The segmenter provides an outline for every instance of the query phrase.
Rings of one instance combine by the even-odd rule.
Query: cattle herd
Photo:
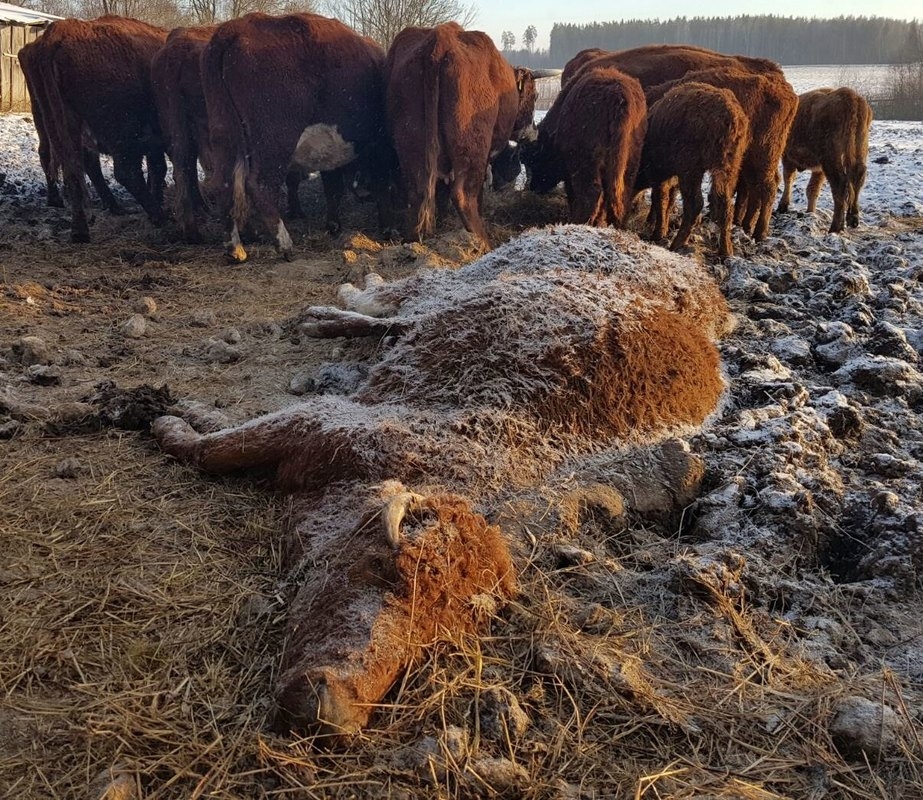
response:
[[[486,35],[453,24],[402,30],[388,51],[336,20],[312,14],[250,14],[217,26],[167,30],[111,14],[92,21],[69,19],[53,22],[41,38],[21,50],[19,57],[31,96],[49,205],[63,206],[59,174],[72,212],[71,240],[89,242],[85,174],[108,210],[121,211],[100,169],[100,152],[112,155],[115,177],[141,205],[155,226],[164,224],[165,155],[173,161],[175,215],[187,241],[200,241],[199,219],[212,206],[225,222],[228,259],[240,263],[247,258],[241,233],[252,230],[271,237],[282,257],[290,258],[294,246],[279,211],[282,183],[286,184],[289,216],[301,215],[297,188],[304,175],[319,171],[325,195],[327,230],[337,234],[341,226],[339,210],[347,185],[376,199],[381,234],[422,240],[451,201],[468,231],[490,245],[479,204],[487,175],[497,188],[516,179],[525,163],[532,190],[545,193],[564,181],[571,222],[623,227],[641,190],[651,189],[650,223],[655,242],[666,237],[672,200],[681,193],[684,215],[672,249],[683,248],[704,206],[702,184],[706,171],[711,175],[710,206],[719,230],[718,255],[732,255],[731,228],[734,222],[757,241],[766,237],[783,161],[786,188],[778,210],[787,210],[795,172],[812,169],[807,198],[812,211],[825,177],[830,183],[835,205],[831,232],[858,225],[858,195],[864,180],[871,112],[866,101],[850,89],[820,90],[797,97],[777,64],[765,59],[726,55],[688,45],[652,45],[616,52],[583,50],[563,68],[560,93],[537,130],[533,121],[538,72],[509,66]],[[199,186],[199,165],[207,180]]]

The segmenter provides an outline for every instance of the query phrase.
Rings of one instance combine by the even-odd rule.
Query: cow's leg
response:
[[[86,192],[82,154],[82,122],[68,110],[64,109],[64,118],[61,122],[63,138],[62,143],[62,152],[55,153],[61,162],[65,193],[71,208],[72,221],[71,234],[71,241],[77,243],[86,243],[91,241],[86,213]]]
[[[291,168],[287,171],[285,181],[286,187],[287,209],[287,217],[290,219],[300,219],[305,217],[305,213],[300,203],[299,194],[299,189],[302,178],[301,171],[295,168]]]
[[[189,243],[200,243],[201,237],[196,217],[196,210],[205,206],[199,189],[196,150],[195,146],[187,141],[179,141],[183,136],[174,141],[172,155],[175,193],[174,202],[175,212],[182,228],[184,240]]]
[[[747,217],[744,221],[744,228],[750,232],[751,228],[754,241],[761,241],[767,237],[770,227],[771,216],[779,181],[778,170],[774,164],[758,184],[755,192],[751,192],[747,210]]]
[[[789,209],[793,187],[797,174],[797,170],[789,164],[783,162],[783,193],[777,208],[777,213],[787,213]]]
[[[165,220],[162,207],[155,201],[148,188],[142,169],[142,154],[135,153],[133,154],[122,154],[114,156],[114,173],[117,181],[124,186],[141,205],[154,225],[162,225]]]
[[[192,464],[206,472],[220,474],[249,468],[270,467],[278,465],[287,455],[286,445],[290,442],[294,431],[290,430],[291,425],[265,423],[232,428],[206,434],[199,434],[183,419],[173,416],[165,416],[154,420],[151,430],[162,450],[183,462]]]
[[[849,193],[849,180],[845,169],[828,165],[823,171],[829,181],[834,203],[834,213],[829,232],[833,233],[844,231],[846,212],[850,200]]]
[[[165,153],[162,149],[153,149],[144,156],[147,168],[147,182],[150,195],[162,214],[167,168]]]
[[[52,157],[50,145],[45,135],[39,135],[38,148],[40,163],[45,176],[47,189],[46,200],[48,206],[62,208],[65,204],[58,185],[58,171],[59,167],[56,160]]]
[[[712,220],[718,225],[719,233],[719,240],[718,255],[723,258],[733,256],[733,247],[731,235],[732,217],[732,199],[734,184],[724,169],[712,171],[712,183],[710,207]]]
[[[340,206],[345,193],[344,168],[322,172],[321,177],[324,191],[326,206],[326,226],[328,233],[332,236],[338,235],[342,229],[340,217]]]
[[[246,190],[261,226],[273,237],[277,252],[284,259],[288,261],[292,260],[294,252],[293,242],[281,217],[278,205],[281,185],[285,179],[287,171],[287,165],[283,163],[266,165],[258,162],[251,156],[250,170],[246,177]]]
[[[853,228],[858,227],[859,223],[859,195],[864,185],[866,174],[866,165],[861,162],[852,165],[849,169],[850,181],[850,202],[846,218],[846,222],[847,226]]]
[[[477,167],[470,167],[457,172],[451,184],[451,199],[466,229],[477,237],[486,247],[490,248],[490,242],[485,225],[480,215],[479,203],[480,194],[483,187],[483,177],[486,171],[486,167],[480,171]]]
[[[751,193],[750,180],[740,177],[737,184],[736,191],[736,195],[733,218],[736,225],[743,226],[744,218],[746,214],[749,197]]]
[[[697,223],[704,207],[704,200],[701,188],[704,173],[698,173],[691,175],[686,174],[680,177],[679,188],[682,197],[683,209],[681,224],[679,229],[671,244],[671,250],[679,250],[685,246],[693,228]]]
[[[102,173],[99,152],[84,147],[83,154],[84,166],[86,173],[105,208],[113,215],[121,215],[125,212],[118,203]]]
[[[666,222],[667,206],[669,195],[669,190],[666,183],[655,183],[651,188],[651,205],[648,216],[648,221],[651,227],[651,241],[658,243],[662,241],[666,234],[667,227]]]
[[[442,180],[437,180],[436,185],[436,208],[437,220],[444,220],[449,212],[451,200],[450,189],[449,184]]]
[[[807,199],[807,210],[812,213],[815,211],[818,198],[825,181],[825,176],[821,168],[813,170],[806,189]]]

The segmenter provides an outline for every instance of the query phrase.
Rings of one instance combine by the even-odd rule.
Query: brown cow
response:
[[[531,171],[530,189],[537,192],[548,192],[563,180],[566,188],[571,222],[598,226],[623,225],[629,209],[641,157],[647,123],[645,97],[638,81],[613,68],[593,67],[581,71],[560,93],[540,125],[537,143],[524,152],[523,157]]]
[[[153,88],[167,151],[171,157],[175,187],[175,210],[187,241],[196,242],[201,239],[196,222],[196,211],[205,207],[199,188],[197,164],[200,160],[207,173],[211,168],[211,160],[208,148],[208,125],[204,94],[199,66],[202,53],[218,26],[176,28],[171,31],[164,46],[154,57],[151,68]]]
[[[675,86],[692,81],[730,90],[734,94],[750,123],[751,141],[745,153],[739,176],[734,219],[759,242],[768,234],[772,208],[778,186],[778,166],[797,108],[797,97],[788,82],[769,73],[760,75],[732,67],[717,67],[688,73],[681,78],[648,88],[646,92],[649,104],[655,102]]]
[[[304,542],[306,580],[292,608],[283,665],[276,691],[280,725],[337,735],[358,730],[403,670],[436,638],[476,627],[476,613],[492,595],[501,600],[513,593],[513,576],[502,537],[448,491],[470,493],[477,503],[542,484],[560,467],[573,481],[574,460],[626,442],[658,441],[676,429],[699,424],[715,407],[724,386],[714,339],[729,329],[728,307],[713,279],[699,263],[644,244],[624,233],[566,226],[531,232],[459,270],[429,270],[389,285],[369,275],[365,290],[343,286],[339,297],[350,309],[311,308],[302,315],[304,335],[396,335],[389,350],[378,349],[365,377],[349,396],[321,396],[241,425],[201,434],[180,417],[161,417],[151,429],[165,451],[210,473],[260,467],[274,472],[278,488],[303,494],[295,502],[295,540]]]
[[[867,101],[851,88],[821,88],[800,95],[797,113],[783,154],[784,190],[777,211],[787,213],[793,182],[799,170],[811,170],[812,174],[807,187],[808,211],[813,212],[825,178],[829,180],[834,200],[834,213],[829,232],[842,232],[845,224],[856,228],[859,223],[859,194],[865,181],[869,131],[872,120],[872,111]]]
[[[91,21],[70,19],[53,22],[39,41],[40,47],[25,57],[34,61],[30,85],[47,142],[44,165],[46,176],[56,177],[55,161],[60,163],[72,212],[72,241],[89,242],[89,232],[84,205],[85,193],[83,174],[86,169],[106,205],[115,210],[115,205],[98,169],[98,156],[87,155],[87,135],[91,136],[99,151],[113,155],[115,178],[133,194],[155,224],[162,224],[164,217],[161,202],[166,163],[150,83],[150,62],[168,35],[164,30],[139,21],[110,15]],[[148,180],[142,173],[142,158],[148,162]]]
[[[235,263],[248,258],[239,237],[251,203],[263,227],[275,237],[275,245],[282,256],[290,259],[294,246],[279,213],[277,197],[291,161],[307,171],[321,171],[327,203],[327,226],[332,234],[340,231],[339,206],[344,190],[344,167],[358,158],[374,177],[382,201],[388,163],[383,101],[383,51],[338,21],[309,13],[276,17],[255,13],[222,24],[204,50],[201,65],[219,207],[228,220],[228,258]]]
[[[759,74],[783,76],[781,68],[772,60],[735,55],[727,55],[704,48],[689,45],[657,44],[611,52],[593,48],[581,51],[565,65],[561,78],[562,88],[586,65],[614,67],[637,79],[645,90],[655,85],[680,78],[689,72],[717,67],[732,67]]]
[[[731,91],[693,82],[677,85],[651,106],[640,169],[635,189],[652,188],[652,209],[654,213],[654,238],[657,242],[665,237],[669,220],[670,182],[677,177],[683,204],[683,214],[681,226],[670,248],[677,251],[684,246],[703,208],[701,185],[706,172],[711,172],[713,216],[719,227],[719,255],[725,257],[734,254],[731,240],[732,200],[745,151],[750,141],[749,124],[743,110]]]
[[[432,28],[406,28],[395,38],[387,58],[387,111],[389,131],[396,150],[409,207],[406,238],[420,240],[434,229],[438,183],[444,180],[453,203],[466,228],[489,247],[489,239],[479,211],[480,197],[489,162],[532,125],[535,95],[533,74],[525,70],[517,73],[500,55],[490,38],[480,31],[466,31],[454,22]]]
[[[46,181],[46,198],[48,206],[61,208],[65,205],[58,186],[58,178],[61,166],[51,146],[46,120],[49,116],[45,94],[40,90],[43,37],[20,48],[18,56],[31,99],[32,115],[37,133],[39,158]],[[99,153],[90,135],[84,130],[83,152],[84,168],[104,206],[113,214],[123,213],[102,173]]]

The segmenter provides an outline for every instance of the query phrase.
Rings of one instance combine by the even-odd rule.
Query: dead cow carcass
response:
[[[537,142],[524,150],[523,158],[531,172],[530,188],[538,193],[548,192],[563,180],[566,188],[571,222],[602,226],[609,224],[621,227],[630,207],[634,184],[639,167],[647,124],[645,97],[638,81],[613,68],[588,68],[580,72],[561,92],[539,127]]]
[[[684,246],[704,207],[701,186],[706,172],[711,172],[713,217],[719,228],[719,254],[723,257],[734,254],[731,240],[732,200],[744,154],[750,142],[749,122],[732,92],[693,81],[675,86],[650,107],[647,132],[636,189],[652,188],[653,233],[655,241],[661,241],[667,233],[672,182],[677,179],[683,205],[682,223],[670,247],[676,251]]]
[[[536,94],[533,74],[527,70],[513,71],[487,35],[478,31],[466,31],[454,22],[432,28],[406,28],[395,38],[387,58],[387,111],[389,131],[396,151],[409,210],[405,238],[419,241],[434,230],[439,185],[444,186],[466,229],[489,246],[489,238],[480,214],[480,198],[489,162],[509,148],[509,141],[518,139],[532,125]]]
[[[273,236],[280,255],[290,259],[294,246],[279,213],[277,196],[290,164],[321,173],[327,205],[327,226],[332,234],[340,231],[339,205],[345,190],[344,169],[358,158],[383,204],[389,163],[384,119],[383,52],[373,41],[363,38],[339,21],[312,14],[295,14],[279,17],[256,13],[226,22],[218,28],[203,52],[201,65],[219,209],[226,218],[229,237],[227,255],[236,263],[248,258],[238,235],[252,208],[263,230]]]
[[[783,214],[788,210],[793,182],[799,170],[811,170],[812,174],[807,187],[808,211],[813,212],[825,178],[829,181],[834,201],[834,213],[829,232],[842,232],[845,224],[856,228],[859,223],[859,195],[865,180],[869,133],[873,114],[868,102],[854,90],[845,87],[837,89],[822,88],[799,95],[798,108],[783,156],[784,188],[778,211]]]
[[[347,396],[319,396],[294,407],[223,431],[201,434],[177,416],[160,418],[152,428],[164,450],[211,473],[259,466],[274,473],[278,487],[302,494],[294,533],[308,559],[309,578],[293,607],[283,673],[276,691],[282,724],[335,734],[356,730],[402,670],[438,636],[473,630],[481,612],[514,591],[504,541],[453,493],[459,492],[485,505],[501,493],[535,487],[580,454],[595,454],[615,443],[657,441],[670,432],[697,427],[715,407],[723,387],[714,338],[728,329],[728,309],[715,283],[698,264],[616,232],[569,226],[524,235],[460,270],[431,270],[389,285],[370,278],[364,291],[347,285],[340,292],[345,308],[310,308],[301,316],[302,333],[316,336],[379,335],[388,330],[397,339]]]
[[[118,210],[99,170],[98,154],[87,143],[113,156],[115,177],[135,197],[155,224],[163,224],[163,185],[166,172],[164,149],[152,93],[150,69],[151,61],[166,39],[167,31],[136,20],[109,15],[90,21],[69,19],[53,22],[26,57],[29,87],[38,110],[36,118],[41,143],[43,127],[47,141],[45,159],[39,152],[51,193],[56,171],[55,159],[61,166],[72,215],[72,241],[88,242],[90,237],[85,208],[85,169],[108,207]],[[142,159],[148,163],[147,181],[142,173]]]

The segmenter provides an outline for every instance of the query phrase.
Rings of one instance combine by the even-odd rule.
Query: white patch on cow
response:
[[[352,144],[344,140],[335,125],[315,124],[305,128],[298,141],[292,161],[308,171],[327,171],[339,168],[353,161],[357,156]]]
[[[293,242],[282,220],[280,218],[278,225],[276,237],[276,244],[279,251],[285,253],[292,251],[293,247]]]

